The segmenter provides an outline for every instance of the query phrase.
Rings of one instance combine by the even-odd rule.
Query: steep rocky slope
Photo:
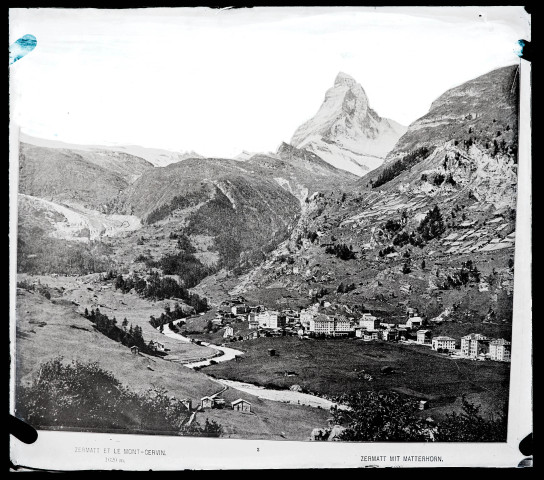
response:
[[[407,304],[418,306],[428,318],[464,318],[468,322],[477,321],[480,329],[493,327],[506,335],[511,320],[517,179],[517,86],[512,84],[516,68],[507,66],[447,92],[435,102],[424,120],[444,115],[445,105],[456,114],[449,121],[419,129],[423,119],[416,121],[394,149],[387,163],[342,191],[313,195],[307,203],[300,220],[287,242],[281,245],[260,268],[240,280],[230,293],[251,296],[262,301],[273,297],[272,292],[280,290],[288,304],[306,304],[319,299],[346,305],[350,308],[370,308],[388,315],[400,315]],[[469,92],[464,102],[457,98],[462,91]],[[478,115],[472,118],[476,106]]]
[[[332,165],[361,176],[379,166],[400,137],[406,132],[406,127],[386,118],[382,118],[370,108],[369,101],[361,85],[347,74],[339,73],[335,80],[334,86],[326,92],[325,99],[316,115],[299,127],[294,134],[290,142],[293,146],[310,150]]]

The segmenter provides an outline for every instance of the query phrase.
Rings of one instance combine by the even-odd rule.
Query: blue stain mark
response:
[[[524,39],[519,39],[518,42],[519,47],[516,51],[516,54],[521,58],[525,60],[530,62],[532,61],[533,53],[532,43],[531,42]]]
[[[9,65],[11,65],[22,58],[29,53],[35,48],[37,44],[37,40],[35,36],[28,34],[20,38],[10,46],[10,52]]]
[[[516,49],[516,53],[519,57],[523,57],[523,50],[525,46],[525,41],[523,40],[518,40],[518,45],[520,46]]]

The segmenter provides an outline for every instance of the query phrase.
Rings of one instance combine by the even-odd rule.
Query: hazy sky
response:
[[[339,70],[351,75],[365,88],[371,106],[380,115],[407,125],[427,112],[432,101],[449,88],[501,66],[518,63],[519,38],[530,40],[528,18],[522,7],[386,8],[339,7],[325,8],[262,8],[229,10],[152,8],[136,10],[59,9],[10,9],[10,44],[27,33],[37,37],[36,49],[10,67],[12,120],[30,135],[83,144],[131,144],[175,150],[194,150],[206,156],[233,156],[243,151],[274,151],[282,141],[289,141],[296,128],[316,113]]]

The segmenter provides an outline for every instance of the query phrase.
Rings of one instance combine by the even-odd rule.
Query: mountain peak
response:
[[[351,87],[356,85],[357,83],[355,79],[349,75],[343,72],[339,72],[335,79],[334,86],[346,86]]]
[[[292,146],[312,152],[335,167],[362,176],[382,164],[388,152],[392,149],[396,142],[406,131],[405,127],[381,117],[370,108],[368,98],[363,88],[355,79],[341,71],[336,77],[334,86],[328,89],[321,107],[313,117],[297,128],[290,142]]]

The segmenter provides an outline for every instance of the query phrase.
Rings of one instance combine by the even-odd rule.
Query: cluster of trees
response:
[[[17,288],[22,288],[28,291],[35,291],[49,300],[51,297],[51,291],[47,286],[43,285],[39,282],[35,284],[24,280],[21,281],[17,282]]]
[[[394,247],[390,245],[391,246],[386,246],[386,247],[380,250],[379,249],[378,255],[381,257],[383,257],[391,253],[393,253],[396,251]]]
[[[188,315],[176,301],[173,311],[168,304],[164,309],[165,311],[161,314],[159,318],[155,318],[152,314],[150,317],[149,323],[155,328],[161,327],[167,323],[169,324],[176,320],[182,319],[187,317]]]
[[[318,235],[316,231],[308,231],[306,235],[306,238],[310,240],[311,244],[312,242],[313,244],[318,237]]]
[[[377,178],[375,180],[371,180],[371,184],[372,188],[376,188],[388,182],[396,177],[406,170],[420,162],[429,156],[435,148],[428,148],[430,147],[423,146],[409,153],[399,160],[384,168]]]
[[[89,312],[86,307],[84,317],[91,321],[99,332],[111,339],[128,347],[136,346],[144,353],[155,355],[156,352],[148,346],[144,340],[141,327],[130,324],[130,328],[126,329],[129,325],[126,317],[122,323],[122,328],[118,328],[116,318],[111,319],[106,315],[102,314],[98,308]]]
[[[435,205],[426,215],[420,224],[417,228],[417,233],[412,230],[409,234],[406,230],[398,231],[402,228],[402,224],[398,221],[390,220],[383,226],[384,229],[393,233],[398,232],[393,238],[392,244],[382,249],[378,253],[380,257],[395,252],[395,246],[400,248],[408,244],[414,246],[423,247],[427,241],[440,236],[446,230],[446,226],[442,217],[439,207]]]
[[[447,275],[445,279],[439,287],[442,289],[447,290],[451,288],[458,288],[466,285],[470,282],[478,283],[481,278],[481,273],[470,259],[465,262],[463,262],[461,268],[455,272]]]
[[[391,233],[394,233],[401,229],[402,227],[403,226],[401,222],[397,220],[389,219],[382,227],[382,229]]]
[[[348,293],[356,289],[356,285],[353,283],[352,283],[345,285],[342,281],[337,288],[337,293]]]
[[[167,254],[163,256],[157,261],[150,259],[146,260],[146,265],[150,268],[159,268],[167,275],[177,275],[186,288],[191,288],[195,286],[204,278],[214,272],[215,270],[204,265],[191,253],[183,251],[173,254]]]
[[[315,292],[311,295],[312,301],[314,303],[318,302],[320,298],[321,298],[328,294],[329,292],[327,288],[320,286],[322,287],[317,288]]]
[[[140,254],[136,261],[144,261],[149,268],[159,268],[167,275],[177,275],[186,288],[191,288],[198,284],[202,279],[211,274],[216,270],[204,265],[194,256],[196,250],[185,233],[171,234],[169,238],[176,238],[178,252],[174,254],[166,254],[156,261],[149,257]]]
[[[133,288],[140,296],[154,300],[163,300],[169,298],[177,298],[182,300],[188,305],[193,307],[197,313],[207,311],[208,307],[207,299],[203,298],[196,294],[189,292],[187,288],[179,283],[174,279],[170,277],[161,277],[158,272],[153,272],[145,279],[137,274],[135,274],[124,279],[122,275],[118,275],[114,283],[114,287],[126,293]]]
[[[175,196],[170,203],[161,205],[161,206],[151,212],[145,219],[145,223],[152,224],[168,217],[173,211],[190,207],[198,203],[202,196],[202,192],[188,192],[183,195]]]
[[[353,252],[352,246],[348,246],[342,243],[343,244],[335,244],[331,246],[327,246],[325,250],[326,253],[334,255],[343,260],[349,260],[355,258],[355,252]]]
[[[222,434],[222,427],[215,422],[206,420],[204,426],[193,422],[189,427],[184,424],[191,414],[181,401],[170,397],[165,389],[154,387],[143,393],[136,393],[125,386],[110,372],[104,370],[96,363],[86,363],[75,361],[66,364],[61,356],[40,365],[38,374],[29,386],[21,386],[17,396],[16,415],[35,427],[62,428],[72,428],[96,431],[113,431],[127,433],[161,434],[218,437]]]
[[[38,228],[28,229],[20,227],[19,232],[17,250],[17,271],[21,273],[27,273],[36,275],[56,273],[66,275],[83,275],[101,272],[108,270],[114,262],[111,257],[113,252],[111,248],[97,241],[91,241],[87,243],[72,241],[68,241],[47,236],[44,231]]]
[[[462,401],[463,413],[446,415],[443,421],[429,421],[418,416],[418,402],[393,392],[366,391],[343,397],[340,402],[351,407],[351,411],[333,410],[334,421],[347,427],[340,436],[340,440],[349,441],[365,441],[378,442],[382,441],[427,442],[506,442],[507,424],[506,408],[496,417],[486,418],[480,414],[480,407],[471,403],[463,396]]]
[[[428,241],[440,236],[446,229],[439,207],[435,204],[434,208],[429,211],[421,222],[417,229],[418,233],[422,236],[423,240]]]
[[[441,173],[437,173],[432,176],[430,183],[436,186],[439,186],[445,183],[455,186],[457,181],[455,181],[451,172],[450,172],[445,175]],[[428,181],[428,174],[421,174],[421,181]]]

